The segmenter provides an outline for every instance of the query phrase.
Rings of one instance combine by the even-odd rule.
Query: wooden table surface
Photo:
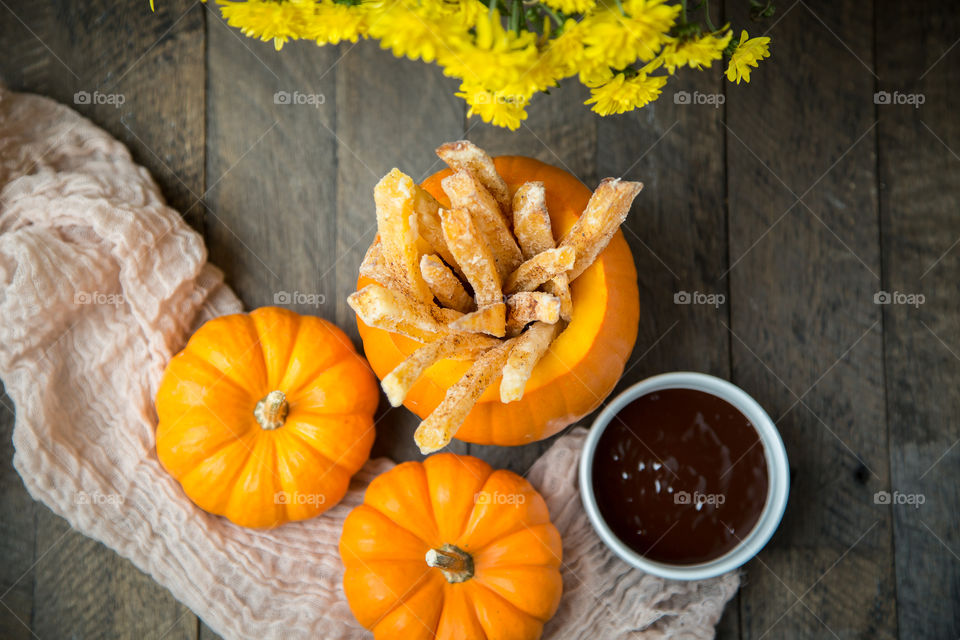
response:
[[[767,548],[745,567],[742,591],[729,606],[717,632],[721,638],[957,638],[960,634],[960,439],[960,298],[957,294],[960,245],[960,14],[947,3],[783,1],[769,24],[773,54],[744,86],[728,85],[719,71],[682,73],[656,104],[633,114],[600,119],[583,107],[584,90],[574,83],[535,100],[526,124],[514,134],[467,119],[453,83],[432,66],[395,59],[372,42],[319,48],[310,43],[288,44],[280,53],[225,26],[214,7],[184,0],[158,0],[154,15],[145,2],[0,0],[0,76],[11,89],[38,92],[73,106],[75,91],[123,94],[122,106],[79,104],[76,109],[126,143],[157,179],[169,200],[206,239],[212,259],[249,308],[273,303],[282,292],[323,295],[325,304],[292,306],[334,320],[357,338],[353,315],[345,304],[364,250],[375,234],[372,187],[394,165],[420,179],[438,168],[434,147],[466,136],[495,154],[526,154],[566,168],[592,188],[604,176],[624,176],[646,183],[624,231],[637,262],[642,310],[637,344],[619,388],[665,370],[697,370],[728,378],[756,397],[778,424],[791,460],[792,490],[784,521]],[[2,519],[0,526],[0,636],[7,638],[211,638],[214,634],[165,590],[113,552],[81,535],[27,494],[12,465],[13,402],[0,395]],[[381,417],[374,454],[415,459],[413,415],[401,408]],[[453,446],[523,473],[548,442],[515,449]],[[277,90],[324,96],[316,107],[274,104]],[[723,106],[676,103],[674,91],[723,95]],[[680,291],[723,295],[720,306],[674,304]],[[876,503],[879,491],[924,496],[921,506]],[[922,106],[876,103],[879,91],[923,97]],[[746,1],[725,8],[734,24],[747,24]],[[875,303],[880,291],[898,294],[892,304]],[[899,304],[907,294],[922,294],[922,305]]]

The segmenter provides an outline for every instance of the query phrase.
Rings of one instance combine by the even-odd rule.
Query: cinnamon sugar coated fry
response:
[[[540,321],[549,324],[555,324],[560,320],[561,302],[559,298],[548,293],[536,291],[537,292],[521,292],[508,297],[507,302],[508,308],[506,326],[506,334],[511,337],[517,335],[529,324],[536,321]]]
[[[393,407],[400,406],[410,389],[425,370],[440,360],[456,354],[472,356],[476,356],[498,344],[497,340],[474,334],[451,333],[433,342],[424,345],[418,349],[386,376],[382,379],[382,387]]]
[[[501,400],[504,404],[522,399],[526,384],[531,376],[536,365],[547,351],[560,330],[559,326],[543,323],[536,323],[521,336],[516,339],[515,345],[511,350],[503,370],[500,390]]]
[[[432,293],[443,306],[464,313],[469,312],[473,305],[473,300],[464,288],[461,282],[437,255],[422,255],[420,265],[422,275]]]
[[[496,337],[501,337],[505,336],[506,306],[503,302],[482,307],[473,312],[467,314],[449,323],[448,329],[473,333],[482,333]]]
[[[443,179],[442,186],[453,207],[463,209],[469,213],[481,235],[489,246],[497,266],[498,273],[502,279],[513,271],[522,261],[522,254],[511,232],[506,219],[491,194],[476,179],[469,171],[461,170]]]
[[[506,362],[514,343],[517,338],[503,342],[479,356],[461,379],[447,390],[444,399],[428,417],[417,428],[414,438],[422,454],[426,455],[441,449],[447,445],[480,396],[497,378]]]
[[[576,252],[576,264],[568,274],[570,281],[574,281],[584,270],[592,264],[608,244],[628,215],[632,202],[644,186],[640,182],[626,182],[619,179],[605,178],[591,197],[585,210],[561,243],[561,247],[571,246]]]
[[[492,158],[484,151],[469,141],[463,140],[442,145],[436,151],[437,155],[454,171],[465,169],[474,174],[481,183],[493,196],[505,214],[510,211],[510,200],[508,188],[504,180],[497,172]]]
[[[508,278],[504,284],[503,289],[507,294],[522,291],[532,291],[547,281],[566,272],[574,266],[576,255],[572,247],[560,247],[542,252],[519,266]]]
[[[517,186],[513,199],[491,156],[466,140],[442,145],[436,152],[454,171],[440,182],[452,205],[443,209],[431,195],[395,168],[374,189],[379,234],[361,262],[360,275],[376,282],[349,296],[348,303],[364,324],[408,337],[423,343],[380,382],[392,406],[400,406],[415,385],[435,364],[448,359],[472,361],[466,373],[447,389],[443,399],[419,426],[414,439],[424,455],[447,446],[486,389],[500,378],[500,400],[505,403],[521,400],[538,364],[573,317],[574,303],[569,284],[597,259],[623,222],[643,185],[609,178],[602,181],[583,212],[559,244],[554,236],[544,183],[534,181]]]
[[[441,209],[440,213],[444,235],[450,249],[473,290],[478,308],[502,302],[501,280],[492,254],[488,246],[481,236],[468,212],[463,209]]]
[[[433,297],[420,274],[417,241],[419,237],[417,216],[414,207],[417,197],[417,187],[411,178],[394,168],[375,186],[374,193],[382,257],[386,268],[396,278],[396,284],[402,292],[419,301],[431,303]]]

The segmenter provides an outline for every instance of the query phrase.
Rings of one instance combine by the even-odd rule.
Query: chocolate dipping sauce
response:
[[[600,437],[594,456],[593,477],[594,492],[600,513],[614,534],[633,550],[654,561],[683,565],[714,560],[735,547],[753,529],[763,509],[769,485],[763,446],[754,427],[744,415],[724,399],[696,390],[679,388],[656,391],[632,401],[615,416]]]

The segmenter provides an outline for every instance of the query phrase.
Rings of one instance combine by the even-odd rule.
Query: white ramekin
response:
[[[789,468],[785,448],[776,426],[759,404],[740,388],[725,380],[705,374],[693,372],[672,372],[651,377],[627,388],[607,405],[593,423],[581,453],[579,473],[582,500],[592,525],[608,547],[627,563],[648,573],[670,579],[691,580],[703,579],[719,575],[739,567],[755,556],[770,539],[780,522],[785,509],[789,490]],[[676,565],[653,561],[634,551],[616,537],[599,512],[592,483],[592,469],[595,450],[601,435],[615,415],[633,400],[652,392],[672,388],[694,389],[722,398],[739,410],[756,429],[764,448],[768,477],[768,492],[764,507],[755,526],[739,544],[721,557],[707,562],[687,565]]]

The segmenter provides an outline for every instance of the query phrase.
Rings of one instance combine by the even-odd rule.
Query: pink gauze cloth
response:
[[[336,548],[344,517],[360,502],[369,480],[394,466],[390,459],[371,460],[356,476],[343,502],[318,518],[265,531],[244,529],[198,509],[160,465],[154,447],[154,396],[166,363],[199,324],[214,316],[241,311],[240,302],[223,283],[220,271],[208,264],[202,239],[166,204],[147,170],[134,165],[127,148],[72,110],[41,97],[0,89],[0,376],[16,406],[14,464],[30,493],[84,534],[105,544],[146,572],[225,638],[362,638],[371,635],[355,622],[341,588],[343,568]],[[559,440],[532,467],[527,478],[544,496],[564,542],[563,598],[556,616],[545,627],[546,638],[708,638],[740,581],[734,572],[705,582],[667,581],[629,568],[608,551],[589,525],[577,490],[577,459],[586,431],[577,428]]]

